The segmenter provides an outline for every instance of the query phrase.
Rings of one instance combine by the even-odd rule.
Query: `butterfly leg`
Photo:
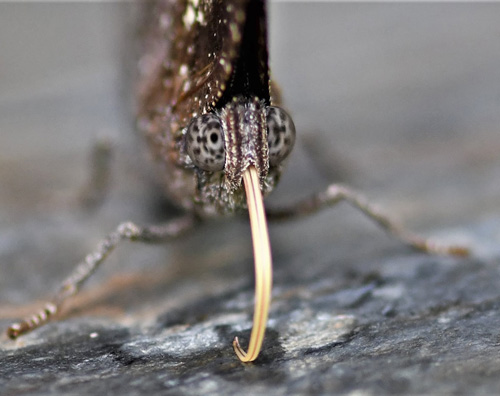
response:
[[[355,208],[359,210],[382,227],[384,230],[393,235],[404,243],[414,248],[431,254],[461,256],[466,256],[470,253],[468,248],[463,246],[442,244],[420,236],[406,229],[401,226],[360,194],[341,184],[332,184],[324,191],[311,196],[288,207],[277,209],[268,209],[267,213],[269,220],[283,220],[308,215],[324,208],[333,206],[341,201],[345,201]]]
[[[197,221],[195,217],[190,215],[185,216],[161,225],[141,227],[129,222],[122,223],[111,233],[100,241],[96,249],[85,257],[75,268],[69,277],[63,281],[58,291],[53,299],[45,305],[44,309],[20,322],[13,324],[7,329],[7,333],[10,338],[14,339],[21,335],[39,327],[47,322],[60,311],[62,304],[69,298],[77,293],[83,284],[97,269],[111,252],[124,240],[146,242],[157,242],[175,238],[192,228]]]

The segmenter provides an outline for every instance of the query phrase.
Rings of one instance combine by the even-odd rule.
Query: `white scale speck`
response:
[[[196,15],[195,14],[193,7],[187,7],[186,11],[183,17],[183,21],[186,27],[189,28],[190,28],[193,23],[194,23]]]

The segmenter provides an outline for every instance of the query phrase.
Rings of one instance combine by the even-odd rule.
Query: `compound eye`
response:
[[[225,162],[225,154],[223,133],[220,120],[215,114],[206,114],[192,120],[188,127],[186,135],[187,152],[194,164],[199,168],[204,170],[213,172],[223,170]]]
[[[292,151],[295,141],[295,126],[290,116],[282,109],[278,107],[269,107],[267,110],[268,144],[269,150],[269,161],[271,166],[275,166],[282,162]]]

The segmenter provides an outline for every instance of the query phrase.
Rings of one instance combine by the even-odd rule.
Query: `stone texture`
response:
[[[272,308],[263,352],[255,364],[240,364],[231,349],[232,337],[248,340],[251,323],[253,284],[251,245],[247,219],[224,219],[205,224],[178,242],[157,246],[124,244],[62,313],[62,318],[13,342],[2,335],[0,342],[0,394],[24,394],[258,394],[478,394],[499,393],[500,303],[500,113],[499,108],[500,50],[499,4],[279,4],[271,5],[273,74],[282,85],[285,100],[298,129],[298,142],[287,173],[269,204],[291,201],[325,186],[333,178],[354,185],[419,232],[447,241],[462,241],[472,246],[475,254],[469,259],[434,257],[410,251],[345,205],[299,221],[271,225],[275,272]],[[179,213],[162,200],[140,143],[133,138],[130,113],[120,92],[127,82],[123,77],[123,49],[131,49],[128,33],[129,4],[0,4],[0,50],[3,58],[0,79],[0,328],[38,308],[77,261],[93,248],[98,240],[125,219],[143,223],[161,222]],[[108,136],[114,144],[113,179],[108,199],[92,213],[80,208],[74,200],[88,173],[87,158],[95,138]]]

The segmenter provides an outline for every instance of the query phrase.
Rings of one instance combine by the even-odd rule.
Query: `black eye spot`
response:
[[[216,142],[217,144],[218,138],[218,134],[216,133],[211,133],[210,137],[210,141],[215,144]]]

